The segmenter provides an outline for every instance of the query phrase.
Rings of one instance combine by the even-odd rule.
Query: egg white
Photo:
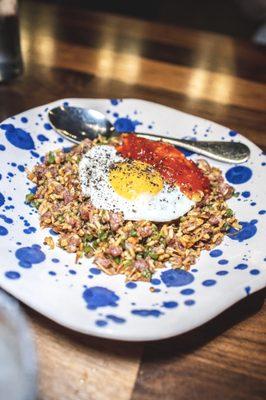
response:
[[[147,220],[157,222],[165,222],[174,220],[182,216],[186,213],[193,207],[195,203],[182,193],[177,186],[170,186],[165,182],[161,191],[155,195],[150,195],[147,193],[141,195],[136,199],[132,200],[126,199],[116,193],[109,182],[109,170],[112,164],[126,160],[118,154],[113,146],[105,145],[99,145],[91,148],[83,157],[79,164],[79,174],[82,192],[85,197],[90,197],[92,203],[95,208],[117,212],[123,212],[124,220]]]

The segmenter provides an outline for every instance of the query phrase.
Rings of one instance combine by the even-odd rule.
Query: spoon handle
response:
[[[196,141],[181,139],[170,138],[165,136],[159,135],[154,135],[147,133],[140,133],[136,132],[137,136],[144,137],[148,137],[154,140],[162,140],[164,141],[202,155],[207,156],[213,159],[224,162],[237,164],[242,163],[248,160],[250,156],[250,151],[249,147],[244,144],[239,142],[217,141]]]

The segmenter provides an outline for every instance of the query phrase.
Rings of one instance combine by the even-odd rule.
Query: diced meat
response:
[[[82,204],[80,208],[80,214],[81,218],[85,221],[88,221],[90,218],[90,212],[92,209],[92,204],[89,202]]]
[[[218,226],[221,220],[221,218],[219,218],[216,216],[211,216],[209,219],[209,223],[213,226]]]
[[[142,271],[148,268],[148,263],[144,260],[136,260],[133,265],[134,267],[140,271]]]
[[[43,214],[42,215],[42,220],[47,220],[51,219],[52,214],[51,211],[47,211]]]
[[[64,188],[62,184],[58,183],[55,188],[55,192],[58,194],[61,194],[64,190]]]
[[[173,263],[174,267],[179,268],[182,266],[182,257],[177,255],[174,255],[171,259],[171,260]]]
[[[86,138],[77,146],[73,148],[72,153],[72,154],[76,154],[80,155],[87,152],[92,146],[92,141],[90,139]]]
[[[120,256],[122,253],[122,248],[119,246],[110,246],[108,250],[109,254],[110,254],[114,257]]]
[[[57,167],[54,165],[53,165],[49,167],[48,170],[52,177],[55,178],[57,176],[58,172]]]
[[[43,164],[35,166],[34,171],[35,174],[38,180],[42,178],[47,167],[44,165]]]
[[[110,226],[113,231],[117,231],[122,224],[123,222],[123,218],[121,214],[117,213],[110,213]]]
[[[65,247],[68,252],[73,253],[79,250],[79,247],[81,243],[81,238],[76,234],[67,234],[62,237],[62,238],[66,243]]]
[[[227,199],[231,198],[234,192],[234,191],[233,187],[232,187],[226,183],[225,182],[221,182],[223,183],[220,183],[219,187],[219,191],[224,198]]]
[[[75,196],[69,192],[69,191],[65,189],[63,193],[64,204],[66,205],[67,204],[74,200],[74,198]]]
[[[152,228],[149,226],[145,226],[137,228],[138,235],[142,237],[143,238],[145,238],[151,236],[153,232]]]
[[[94,261],[96,265],[100,267],[107,268],[111,265],[111,261],[108,259],[104,257],[95,257]]]

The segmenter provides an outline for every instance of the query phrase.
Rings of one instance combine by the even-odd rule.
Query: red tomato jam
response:
[[[199,194],[209,193],[210,188],[210,184],[209,180],[192,160],[187,159],[184,154],[172,145],[165,142],[149,140],[145,138],[139,137],[134,134],[122,134],[122,144],[117,146],[116,145],[116,150],[126,158],[129,158],[147,163],[153,166],[169,184],[174,184],[179,186],[180,190],[190,198],[199,199]]]

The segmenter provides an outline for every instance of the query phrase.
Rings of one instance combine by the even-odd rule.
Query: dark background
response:
[[[262,23],[266,21],[266,0],[152,0],[93,0],[35,0],[38,1],[44,1],[52,3],[69,5],[83,7],[89,10],[115,13],[159,22],[168,23],[180,26],[225,34],[240,38],[251,40],[256,31]]]

